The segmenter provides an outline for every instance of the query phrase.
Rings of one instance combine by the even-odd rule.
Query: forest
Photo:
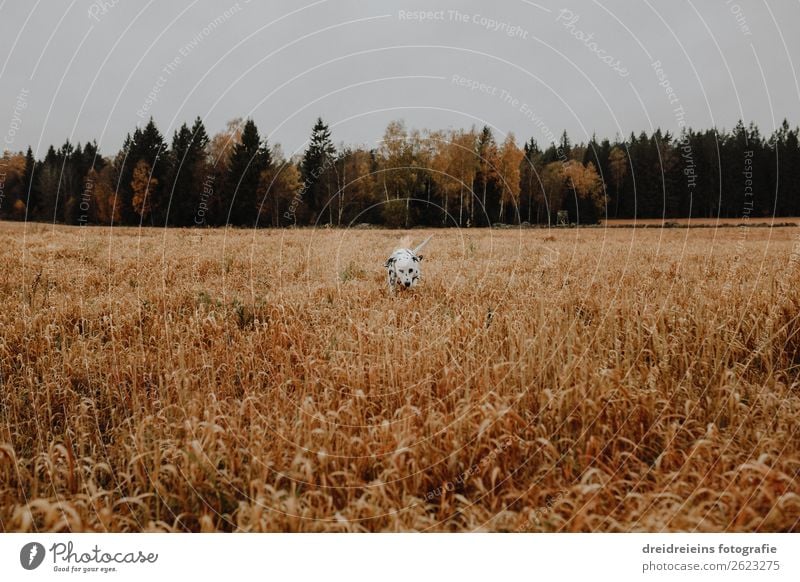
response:
[[[686,130],[678,135],[657,129],[652,133],[573,143],[565,131],[558,142],[541,145],[532,137],[520,145],[512,133],[497,137],[490,127],[440,130],[409,129],[403,121],[390,121],[376,147],[335,144],[330,128],[318,118],[303,153],[286,158],[279,144],[266,143],[252,119],[231,119],[224,130],[210,137],[199,116],[191,126],[184,124],[167,140],[152,119],[127,136],[120,151],[111,156],[102,155],[95,142],[50,146],[43,158],[37,160],[31,148],[24,152],[5,151],[0,161],[0,218],[76,225],[209,226],[274,227],[313,225],[347,226],[365,223],[393,228],[419,226],[484,227],[494,225],[554,225],[560,211],[566,211],[570,224],[597,224],[601,219],[692,218],[745,218],[800,215],[800,148],[798,130],[785,121],[767,137],[752,123],[738,122],[732,130]]]

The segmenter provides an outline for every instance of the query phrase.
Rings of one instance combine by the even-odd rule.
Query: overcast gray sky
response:
[[[291,1],[203,0],[0,0],[0,133],[5,135],[3,149],[22,150],[30,144],[40,157],[48,145],[97,139],[104,155],[116,153],[126,133],[152,115],[168,137],[179,123],[201,116],[212,135],[234,116],[252,117],[271,143],[280,142],[288,154],[303,146],[317,115],[330,122],[336,142],[374,145],[391,119],[404,119],[409,127],[445,128],[489,124],[501,135],[512,130],[520,142],[532,136],[543,145],[565,128],[577,143],[592,135],[612,137],[657,126],[675,132],[683,122],[696,128],[731,127],[738,119],[755,120],[766,134],[787,116],[793,126],[800,121],[800,34],[800,1],[654,0],[552,1],[365,1],[345,0]]]

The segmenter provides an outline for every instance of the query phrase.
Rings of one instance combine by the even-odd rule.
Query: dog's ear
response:
[[[384,268],[389,268],[394,264],[395,260],[394,258],[388,258],[386,262],[384,266],[386,267]]]
[[[423,260],[424,256],[425,255],[416,255],[418,256],[414,256],[413,259],[416,262],[420,262]]]

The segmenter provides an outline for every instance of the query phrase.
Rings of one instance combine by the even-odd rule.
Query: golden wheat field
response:
[[[615,229],[410,231],[416,242],[431,233],[420,287],[389,296],[382,264],[404,233],[384,230],[183,230],[82,228],[2,223],[0,227],[0,528],[4,531],[800,531],[800,271],[794,251],[800,229]]]

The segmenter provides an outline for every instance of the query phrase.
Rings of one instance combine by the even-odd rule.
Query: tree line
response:
[[[800,216],[800,146],[797,129],[785,122],[768,137],[762,136],[755,125],[739,123],[731,130],[683,131],[679,136],[658,130],[629,137],[573,144],[565,131],[558,142],[541,147],[533,137],[520,146],[512,133],[498,141],[491,129],[409,130],[401,120],[390,122],[376,148],[334,145],[329,127],[318,118],[304,153],[287,158],[279,146],[266,143],[252,119],[230,121],[224,130],[210,138],[200,117],[190,126],[183,124],[168,142],[152,120],[127,136],[121,150],[111,158],[101,155],[95,142],[49,148],[43,159],[36,160],[32,152],[5,152],[0,160],[0,218],[78,224],[172,226],[216,226],[269,227],[330,224],[338,226],[365,223],[394,227],[425,226],[487,226],[495,224],[555,224],[557,217],[579,224],[593,224],[604,218],[733,218],[767,216]]]

